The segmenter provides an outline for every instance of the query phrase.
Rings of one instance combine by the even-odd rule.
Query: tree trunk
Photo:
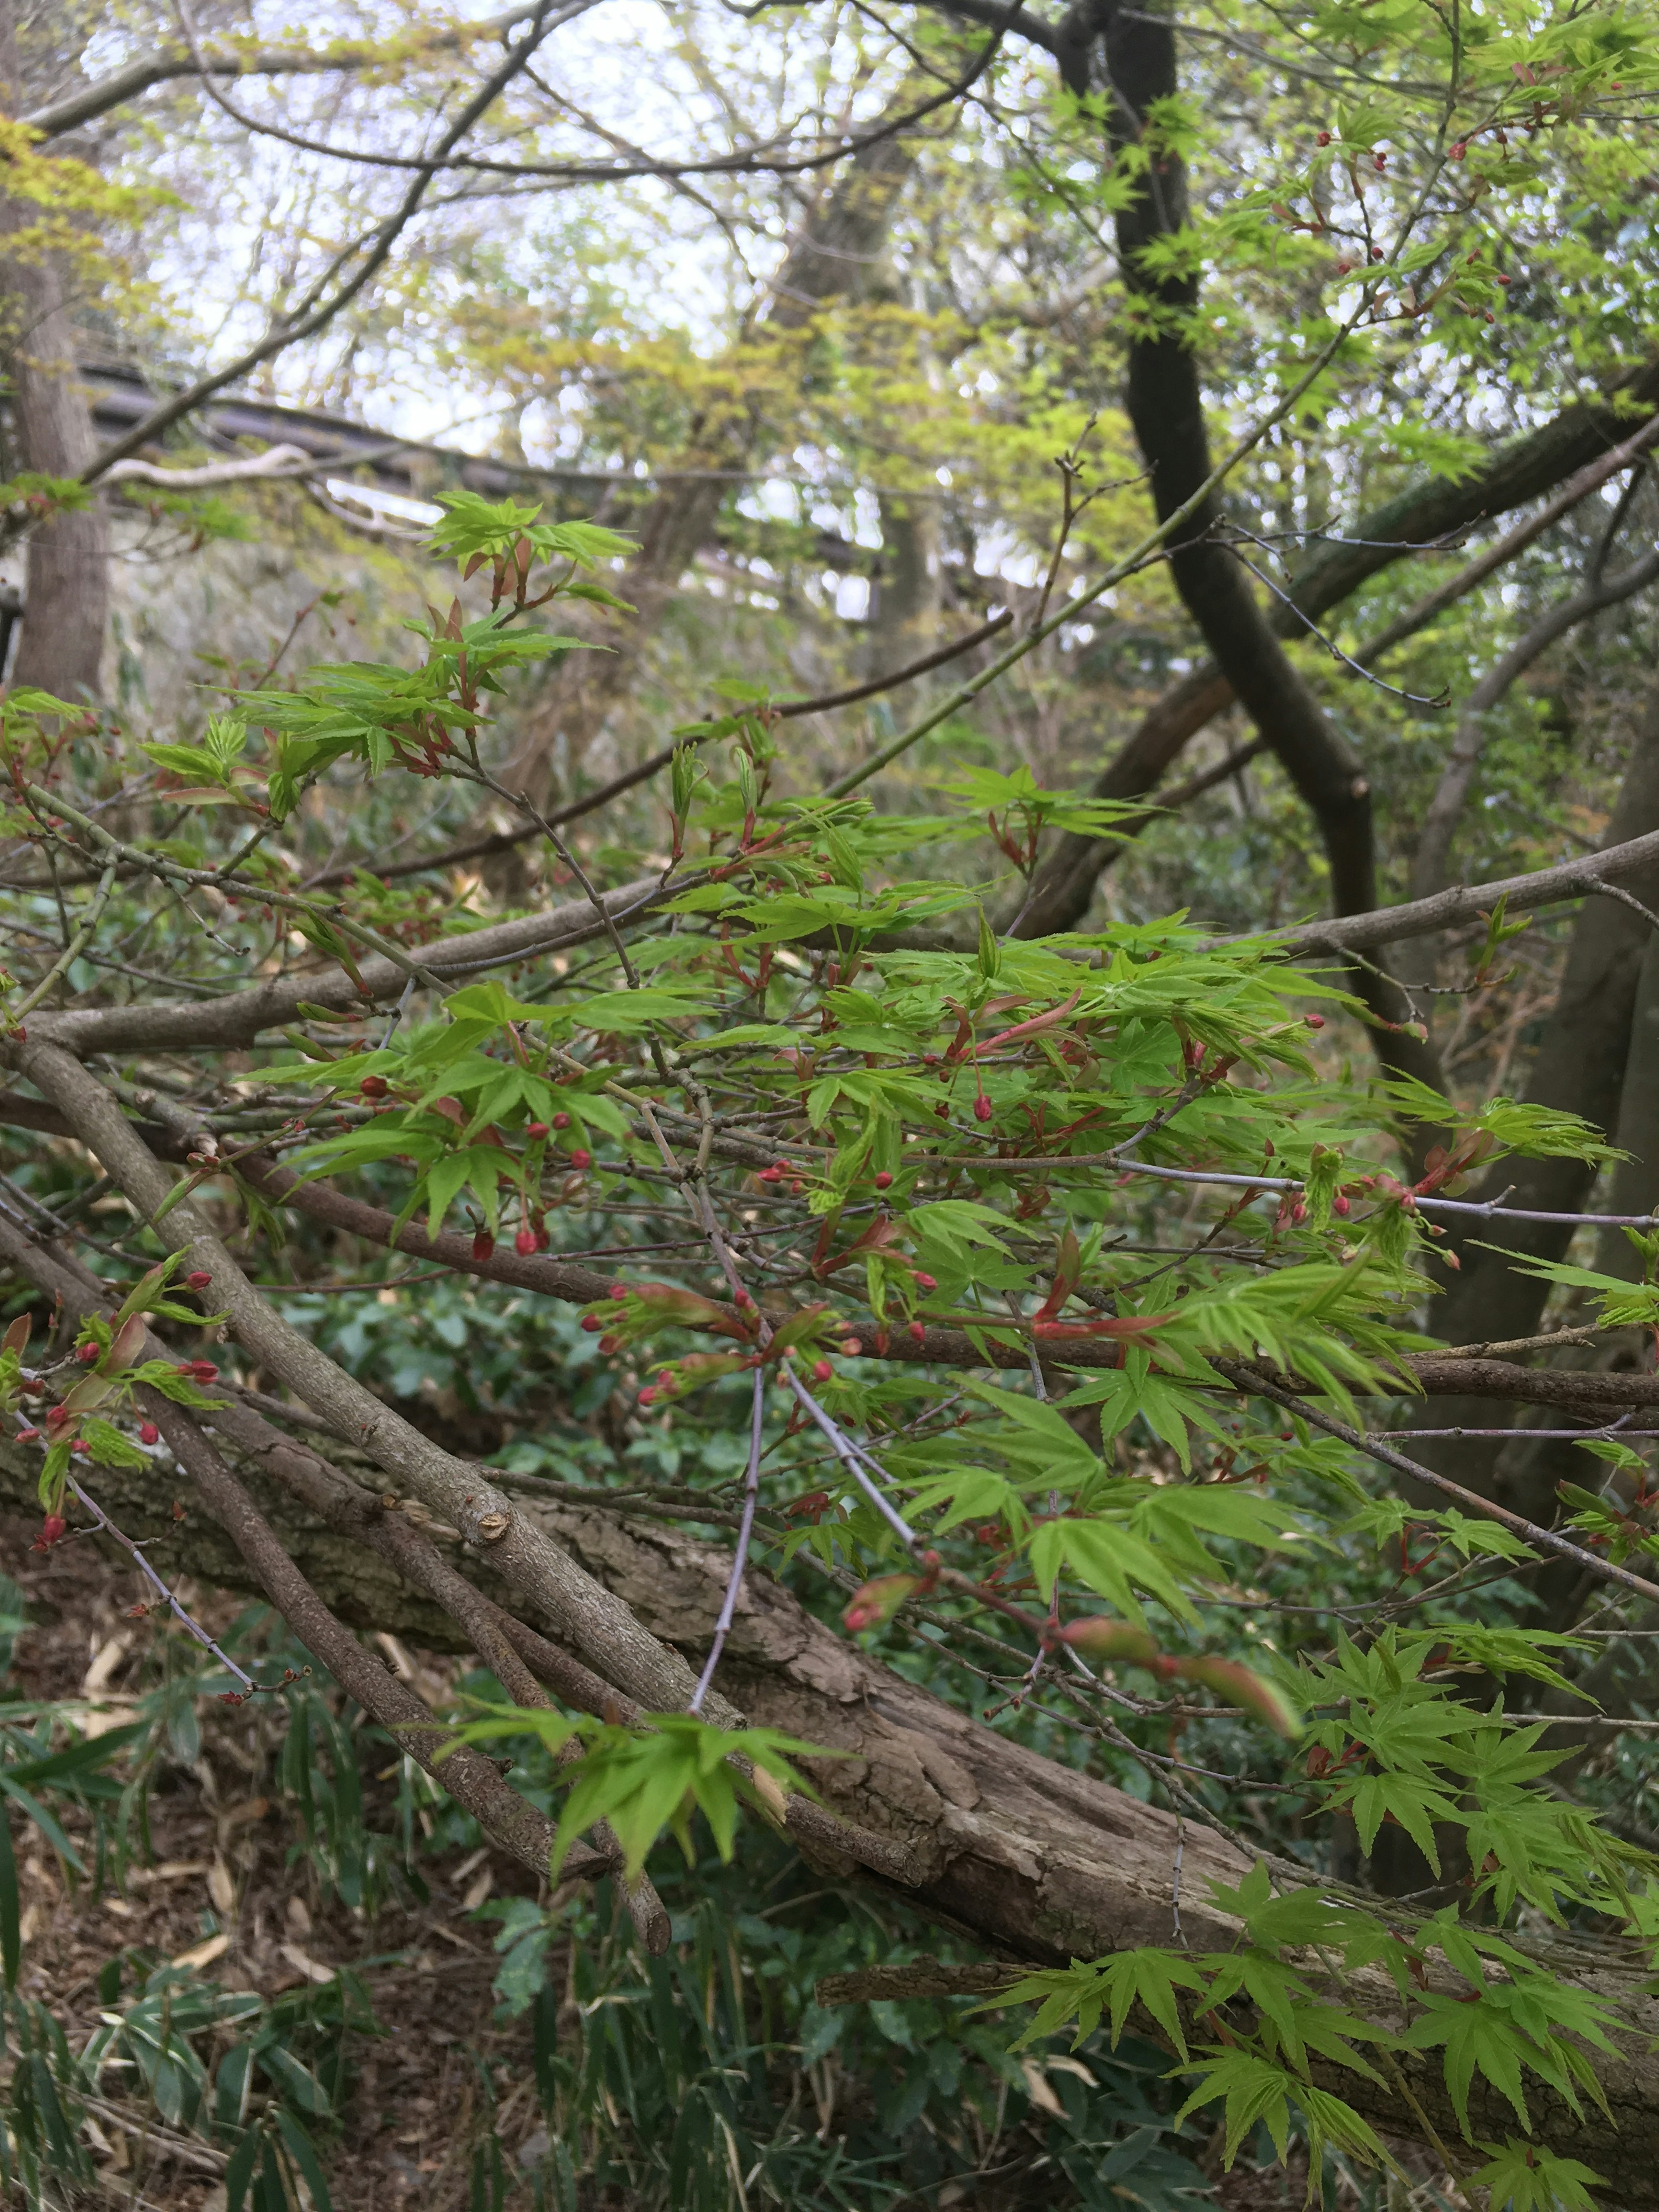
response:
[[[0,233],[17,240],[15,250],[0,261],[0,343],[4,346],[12,414],[12,469],[58,477],[77,477],[94,457],[96,441],[86,398],[78,380],[76,325],[70,308],[70,273],[64,254],[22,234],[39,228],[43,210],[27,202],[0,200]],[[61,512],[33,528],[27,543],[21,635],[9,678],[15,684],[37,685],[70,701],[96,700],[108,611],[110,541],[108,517],[100,494],[84,512]],[[14,0],[0,4],[0,102],[15,113],[21,82]],[[66,144],[58,150],[85,159],[85,149]]]
[[[1182,229],[1188,206],[1184,163],[1176,150],[1155,141],[1157,107],[1177,92],[1177,47],[1173,25],[1153,13],[1117,9],[1109,18],[1103,49],[1109,127],[1117,147],[1155,137],[1152,157],[1139,189],[1115,217],[1121,272],[1138,311],[1130,325],[1127,408],[1149,473],[1156,513],[1165,520],[1194,495],[1212,469],[1195,343],[1196,276],[1158,273],[1148,251]],[[1261,611],[1246,569],[1216,535],[1224,518],[1213,497],[1190,519],[1170,555],[1170,570],[1183,604],[1202,634],[1220,672],[1278,757],[1317,823],[1327,855],[1332,909],[1340,915],[1368,911],[1378,903],[1370,788],[1360,758],[1334,729]],[[1439,1088],[1438,1064],[1429,1045],[1404,1029],[1411,1011],[1399,988],[1371,963],[1353,963],[1348,982],[1375,1019],[1374,1042],[1383,1066]]]
[[[1536,1054],[1526,1094],[1528,1102],[1577,1114],[1601,1132],[1630,1129],[1632,1150],[1659,1155],[1652,1133],[1659,1047],[1648,1025],[1638,1036],[1632,1025],[1642,978],[1654,987],[1653,933],[1643,915],[1611,896],[1590,896],[1579,911],[1551,1021]],[[1561,1259],[1571,1238],[1570,1227],[1510,1220],[1480,1224],[1480,1237],[1459,1246],[1461,1269],[1443,1291],[1431,1314],[1431,1327],[1450,1342],[1513,1340],[1534,1334],[1551,1291],[1547,1282],[1516,1271],[1515,1259]],[[1559,1469],[1543,1450],[1473,1438],[1425,1440],[1419,1448],[1426,1462],[1534,1521],[1552,1520]],[[1574,1158],[1504,1160],[1470,1195],[1489,1200],[1510,1189],[1517,1208],[1570,1214],[1583,1209],[1596,1178],[1596,1170]],[[1656,705],[1643,724],[1604,844],[1611,845],[1659,829],[1659,708]],[[1425,1426],[1491,1425],[1476,1400],[1436,1399],[1432,1413],[1419,1415]],[[1646,1158],[1622,1172],[1620,1211],[1644,1211],[1659,1194]],[[1631,884],[1632,896],[1650,908],[1659,902],[1659,870]],[[1647,1124],[1639,1133],[1623,1111],[1627,1066],[1635,1079],[1630,1112]]]

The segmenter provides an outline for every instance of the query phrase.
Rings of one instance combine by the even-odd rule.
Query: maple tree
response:
[[[1102,465],[1072,366],[1009,467],[1010,510],[1036,514],[1024,463],[1061,432],[1061,507],[1017,620],[972,633],[968,672],[824,772],[777,684],[704,674],[650,762],[560,806],[547,787],[546,714],[598,726],[639,682],[655,627],[803,361],[845,347],[820,418],[853,449],[882,422],[891,298],[749,319],[715,366],[671,364],[682,446],[700,458],[636,514],[446,490],[404,651],[222,672],[210,713],[165,733],[21,675],[0,701],[9,896],[57,937],[8,957],[0,1122],[55,1141],[69,1181],[33,1165],[0,1250],[19,1288],[0,1379],[51,1550],[86,1525],[144,1559],[105,1489],[171,1468],[316,1664],[504,1853],[565,1883],[614,1881],[647,1956],[671,1942],[658,1840],[771,1826],[817,1865],[859,1873],[981,1948],[988,1966],[932,1963],[928,1990],[1036,2005],[1027,2033],[1126,2028],[1164,2045],[1229,2161],[1261,2125],[1326,2154],[1398,2172],[1416,2136],[1460,2189],[1534,2205],[1650,2202],[1659,2111],[1646,2080],[1656,1864],[1559,1778],[1602,1638],[1624,1633],[1658,1587],[1645,1423],[1659,1394],[1659,1237],[1648,1186],[1639,1008],[1649,1004],[1659,805],[1650,741],[1635,752],[1606,838],[1558,866],[1455,884],[1448,858],[1494,706],[1549,646],[1644,586],[1606,559],[1641,495],[1656,390],[1638,283],[1575,325],[1571,377],[1493,451],[1428,402],[1441,382],[1548,381],[1546,302],[1595,283],[1589,233],[1559,216],[1644,189],[1659,49],[1642,9],[1335,6],[1264,29],[1219,5],[1198,29],[1143,10],[951,3],[857,119],[728,158],[846,166],[834,216],[872,252],[961,103],[999,147],[1020,222],[1114,237],[1122,416],[1102,435],[1138,466],[1091,495]],[[546,1340],[569,1376],[601,1376],[628,1443],[607,1466],[483,1464],[411,1421],[362,1347],[332,1345],[302,1276],[274,1281],[308,1232],[547,1303]],[[1377,822],[1363,763],[1312,654],[1358,681],[1502,564],[1464,563],[1462,538],[1553,494],[1502,559],[1600,500],[1571,615],[1546,611],[1469,703],[1409,903],[1379,892]],[[1182,745],[1235,698],[1312,817],[1332,914],[1226,933],[1188,912],[1097,921],[1090,900]],[[15,529],[33,533],[23,635],[39,642],[53,534],[216,392],[319,331],[348,327],[438,178],[468,162],[530,179],[573,157],[471,149],[512,88],[533,83],[543,6],[498,25],[502,57],[418,154],[386,154],[398,197],[262,337],[85,462],[9,486]],[[1169,604],[1212,655],[1186,672],[1085,793],[992,757],[972,715],[1124,604]],[[341,866],[323,826],[344,807],[380,835],[410,792],[510,818],[549,894],[446,900],[372,864]],[[437,1609],[501,1694],[437,1714],[357,1641],[354,1597],[323,1594],[289,1518],[300,1509]],[[1582,902],[1528,1095],[1461,1096],[1437,1058],[1438,992],[1474,1004],[1506,983],[1534,912]],[[246,2131],[229,2172],[244,2195],[313,2184],[302,2128]],[[297,47],[205,55],[193,33],[148,82],[298,72]],[[287,1686],[260,1681],[145,1562],[154,1601],[202,1640],[234,1707]],[[1382,642],[1328,641],[1331,611],[1381,577]],[[1520,227],[1539,327],[1499,331]],[[1369,507],[1357,454],[1422,465]],[[1625,1367],[1533,1363],[1634,1332]],[[921,1986],[913,1965],[850,1978],[847,2002]],[[1368,711],[1431,713],[1442,695],[1378,681]],[[551,1814],[524,1780],[526,1746],[565,1790]],[[629,797],[615,842],[571,826]],[[57,179],[36,153],[14,182],[52,204]],[[346,72],[399,58],[380,47],[304,64]],[[923,452],[933,422],[905,393],[905,439]],[[1243,1781],[1193,1747],[1248,1746]],[[124,1226],[93,1234],[88,1209],[118,1194]]]

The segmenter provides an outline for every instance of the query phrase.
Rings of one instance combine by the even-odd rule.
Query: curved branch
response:
[[[1170,545],[1170,568],[1182,602],[1204,635],[1221,673],[1276,754],[1318,824],[1328,865],[1331,899],[1338,915],[1364,911],[1376,903],[1376,854],[1370,783],[1358,757],[1331,724],[1261,607],[1243,568],[1213,534],[1221,511],[1212,496],[1192,516],[1188,533]],[[1196,276],[1158,274],[1152,250],[1183,228],[1188,204],[1185,168],[1178,152],[1160,143],[1133,197],[1124,201],[1116,218],[1120,263],[1141,314],[1131,325],[1127,404],[1161,520],[1177,513],[1210,475],[1208,438],[1192,324],[1199,297]],[[1178,90],[1175,29],[1163,17],[1117,11],[1108,21],[1104,56],[1114,144],[1121,149],[1145,137],[1159,106]],[[1429,1046],[1405,1028],[1411,1010],[1397,986],[1370,965],[1354,964],[1349,985],[1375,1017],[1374,1042],[1383,1063],[1438,1089],[1438,1065]],[[1285,617],[1301,627],[1305,615],[1287,599]]]
[[[1659,416],[1653,416],[1636,434],[1576,472],[1536,514],[1515,527],[1452,578],[1425,597],[1358,649],[1357,658],[1363,661],[1375,660],[1414,634],[1522,552],[1593,492],[1643,457],[1659,435]]]
[[[1291,580],[1289,605],[1275,606],[1267,619],[1274,634],[1292,638],[1393,562],[1551,491],[1565,476],[1607,470],[1562,501],[1563,514],[1629,461],[1611,461],[1610,452],[1622,452],[1620,398],[1650,409],[1659,398],[1659,357],[1622,378],[1602,404],[1574,404],[1537,430],[1498,447],[1484,466],[1466,479],[1423,481],[1356,521],[1346,541],[1322,547]],[[1188,742],[1237,696],[1226,675],[1210,659],[1165,692],[1094,781],[1091,796],[1130,800],[1149,795]],[[1119,826],[1117,839],[1105,842],[1071,832],[1057,840],[1039,878],[1037,892],[1019,934],[1035,937],[1079,927],[1085,917],[1099,878],[1123,850],[1122,834],[1134,834],[1158,817],[1152,813]],[[1476,562],[1453,580],[1443,600],[1437,593],[1418,604],[1409,618],[1413,630],[1493,571]],[[1396,624],[1363,645],[1356,657],[1367,661],[1411,632]],[[1507,561],[1535,535],[1529,524],[1521,527],[1531,533],[1502,556]]]
[[[188,46],[182,44],[137,59],[90,84],[21,118],[42,141],[70,133],[161,83],[204,74]],[[231,77],[324,74],[381,67],[389,59],[385,47],[344,41],[332,50],[251,48],[243,53],[215,53],[207,57],[206,67],[213,75]],[[421,42],[423,51],[453,52],[475,40],[501,35],[537,12],[533,4],[519,6],[490,17],[426,33]]]
[[[1659,547],[1611,579],[1587,585],[1551,609],[1517,641],[1468,695],[1448,761],[1423,820],[1410,884],[1414,901],[1430,899],[1444,888],[1448,880],[1452,842],[1490,727],[1489,717],[1514,684],[1547,649],[1580,623],[1641,592],[1659,577]]]
[[[485,1550],[499,1573],[525,1590],[531,1604],[652,1711],[684,1708],[696,1680],[678,1656],[641,1630],[632,1617],[473,1466],[441,1449],[349,1376],[283,1319],[255,1290],[198,1207],[187,1199],[172,1206],[156,1229],[169,1249],[188,1251],[191,1267],[209,1273],[234,1334],[261,1367],[280,1378],[329,1423],[335,1434],[359,1446],[432,1510]],[[8,1048],[16,1065],[64,1114],[77,1134],[144,1218],[153,1218],[172,1194],[172,1180],[142,1143],[107,1090],[58,1046],[31,1041]],[[738,1717],[724,1700],[714,1699],[709,1717],[730,1726]]]

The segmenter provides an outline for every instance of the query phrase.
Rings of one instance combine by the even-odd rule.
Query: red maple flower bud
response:
[[[544,1140],[550,1133],[550,1124],[537,1120],[526,1125],[526,1138],[532,1142]]]
[[[388,1094],[389,1085],[385,1077],[372,1073],[364,1076],[360,1081],[359,1089],[362,1096],[373,1099],[383,1098]]]
[[[82,1364],[89,1365],[96,1363],[100,1356],[100,1348],[94,1341],[79,1346],[76,1349],[76,1357]]]
[[[55,1405],[49,1409],[46,1415],[46,1426],[50,1431],[60,1429],[69,1423],[72,1417],[68,1408],[62,1404]]]
[[[935,1105],[933,1111],[936,1117],[948,1119],[949,1112],[948,1105],[945,1102],[941,1101]]]
[[[914,1281],[918,1289],[925,1292],[931,1292],[938,1288],[937,1280],[929,1273],[918,1270],[914,1273]]]
[[[21,1427],[16,1432],[15,1441],[21,1442],[32,1442],[37,1440],[40,1432],[38,1427],[31,1425]]]
[[[472,1237],[471,1255],[475,1262],[482,1264],[487,1262],[492,1258],[495,1247],[495,1238],[489,1233],[482,1230]]]
[[[586,1170],[591,1166],[592,1156],[586,1148],[578,1147],[573,1149],[569,1156],[570,1163],[573,1168],[580,1170]]]
[[[1449,150],[1449,159],[1454,161],[1461,162],[1467,157],[1467,143],[1460,142],[1454,144]]]
[[[862,1351],[861,1340],[854,1335],[842,1340],[839,1348],[843,1357],[853,1358],[860,1356]]]
[[[1322,1030],[1326,1024],[1325,1017],[1317,1013],[1310,1013],[1304,1017],[1305,1025],[1311,1030]]]
[[[210,1383],[217,1378],[220,1371],[216,1364],[204,1358],[190,1363],[190,1372],[197,1382],[203,1384]]]
[[[550,1127],[554,1129],[561,1131],[568,1127],[571,1124],[571,1116],[567,1112],[559,1112],[553,1115]]]
[[[992,1118],[993,1109],[990,1100],[982,1092],[975,1097],[972,1109],[975,1119],[982,1123]]]
[[[780,1182],[783,1176],[783,1170],[778,1165],[771,1165],[759,1171],[758,1179],[764,1182],[774,1184]]]
[[[1322,148],[1328,145],[1332,140],[1332,134],[1328,131],[1322,131],[1316,135],[1316,144]]]
[[[52,1513],[45,1516],[40,1534],[33,1548],[39,1551],[46,1551],[61,1540],[67,1533],[67,1522],[60,1513]]]
[[[535,1231],[527,1226],[524,1226],[517,1232],[514,1241],[514,1250],[521,1256],[532,1256],[538,1249],[538,1240]]]
[[[921,1343],[925,1340],[926,1332],[923,1323],[919,1320],[913,1320],[908,1325],[908,1332],[915,1342]]]
[[[821,1358],[815,1363],[812,1371],[814,1380],[820,1383],[829,1382],[834,1376],[834,1370],[830,1362],[826,1358]]]
[[[1386,168],[1387,157],[1385,154],[1378,153],[1373,156],[1375,167],[1379,173]]]
[[[873,1179],[876,1188],[884,1190],[890,1187],[894,1179],[890,1172],[884,1170],[877,1171]]]
[[[139,1431],[140,1442],[148,1446],[153,1446],[160,1442],[161,1433],[158,1427],[153,1423],[146,1421],[141,1425]]]
[[[656,1389],[652,1386],[647,1386],[640,1391],[637,1402],[643,1407],[654,1402],[657,1394]]]
[[[605,1328],[605,1324],[598,1315],[589,1314],[583,1316],[580,1322],[580,1328],[585,1333],[596,1334]]]
[[[214,1279],[209,1271],[198,1269],[190,1272],[185,1279],[186,1287],[192,1291],[198,1291],[210,1288]]]

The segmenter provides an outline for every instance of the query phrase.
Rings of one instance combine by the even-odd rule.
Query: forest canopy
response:
[[[1650,0],[934,1],[534,0],[494,15],[350,0],[295,24],[252,1],[1,7],[0,465],[0,2179],[27,2206],[613,2208],[1430,2205],[1539,2212],[1659,2204],[1659,690],[1656,684],[1659,17]]]

